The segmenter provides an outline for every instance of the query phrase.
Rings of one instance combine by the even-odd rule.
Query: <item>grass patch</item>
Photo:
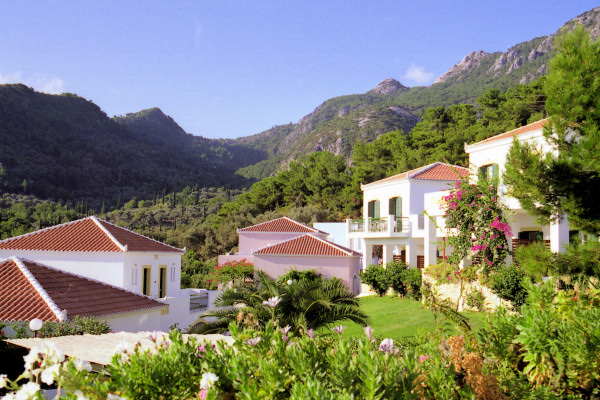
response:
[[[402,337],[413,337],[421,333],[434,332],[437,328],[435,321],[434,314],[429,310],[423,307],[420,301],[388,296],[381,297],[373,296],[369,296],[360,298],[360,307],[370,318],[369,324],[374,330],[374,335],[387,338],[398,339]],[[469,318],[474,331],[478,330],[485,322],[485,313],[469,312],[463,312],[462,314]],[[348,326],[344,334],[350,336],[358,336],[364,334],[363,329],[360,325],[349,322],[343,324]],[[443,322],[444,318],[440,316],[438,322]]]

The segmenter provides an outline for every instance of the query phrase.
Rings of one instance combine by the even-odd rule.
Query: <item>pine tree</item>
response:
[[[552,121],[544,129],[545,139],[559,150],[558,155],[542,155],[529,145],[516,143],[512,147],[508,157],[504,181],[511,187],[510,193],[521,201],[523,207],[544,223],[567,214],[571,223],[580,229],[590,232],[600,232],[600,209],[597,196],[600,191],[600,89],[600,41],[592,42],[587,32],[580,26],[557,38],[558,54],[550,63],[550,72],[546,80],[546,107]]]

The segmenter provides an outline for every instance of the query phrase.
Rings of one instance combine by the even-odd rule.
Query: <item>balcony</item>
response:
[[[372,218],[347,220],[349,235],[380,237],[404,237],[409,235],[410,231],[410,223],[408,217],[395,217],[391,215],[387,218]]]

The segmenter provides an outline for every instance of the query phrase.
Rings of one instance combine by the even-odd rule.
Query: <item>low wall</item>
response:
[[[456,304],[460,296],[460,302],[458,307],[458,311],[465,311],[469,310],[476,311],[476,309],[469,307],[466,303],[466,294],[473,289],[475,289],[483,293],[485,298],[484,303],[484,307],[490,311],[495,310],[501,305],[507,308],[511,309],[511,303],[499,297],[489,288],[476,281],[469,283],[464,283],[463,285],[462,298],[460,294],[460,284],[437,284],[435,279],[425,274],[422,274],[423,282],[430,284],[439,299],[448,299],[454,304]]]
[[[201,315],[207,311],[215,308],[215,303],[216,297],[222,292],[213,290],[191,288],[181,289],[181,296],[173,297],[168,297],[161,300],[169,305],[169,313],[162,316],[161,325],[161,331],[168,331],[170,326],[178,324],[179,328],[184,332],[201,317]],[[208,295],[207,308],[194,310],[190,310],[190,295],[206,293]]]
[[[245,261],[252,264],[254,263],[254,256],[249,254],[243,255],[245,254],[234,254],[232,255],[219,255],[218,258],[218,265],[222,265],[227,263],[230,262],[234,262]]]

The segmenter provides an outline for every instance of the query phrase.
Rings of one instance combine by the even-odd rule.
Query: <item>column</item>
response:
[[[383,261],[384,265],[388,264],[388,263],[392,262],[393,258],[393,252],[394,246],[392,245],[383,245]]]
[[[408,239],[408,242],[405,248],[406,250],[406,263],[412,268],[416,268],[417,266],[417,244],[415,240],[413,239]]]
[[[565,251],[565,247],[569,244],[569,224],[566,216],[559,220],[552,222],[550,226],[551,251],[556,253]]]
[[[362,269],[365,270],[365,269],[372,264],[373,250],[373,246],[364,242],[364,250],[362,260]]]
[[[425,216],[424,237],[424,266],[426,267],[437,263],[437,256],[436,252],[437,248],[437,242],[436,227],[434,223],[429,216]]]

